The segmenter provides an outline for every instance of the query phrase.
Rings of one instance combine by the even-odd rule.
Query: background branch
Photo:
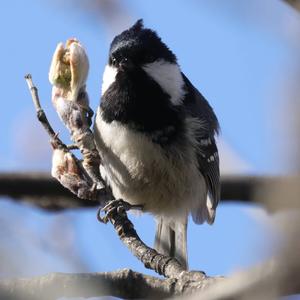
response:
[[[0,174],[0,195],[3,196],[9,197],[15,201],[22,201],[30,203],[41,208],[54,211],[57,210],[80,207],[90,207],[99,206],[99,201],[87,201],[77,197],[64,187],[48,173],[38,173],[34,172],[30,173],[4,173]]]
[[[295,9],[299,11],[300,11],[300,1],[298,0],[282,0],[287,3]]]
[[[115,272],[93,273],[72,274],[54,273],[38,277],[4,280],[0,281],[0,293],[6,297],[6,300],[14,299],[31,300],[51,300],[63,297],[86,297],[113,296],[127,299],[140,298],[158,298],[172,296],[174,289],[174,280],[168,279],[164,280],[125,269]]]
[[[4,196],[12,198],[16,201],[26,201],[45,209],[52,210],[56,210],[81,207],[95,207],[99,206],[98,201],[88,201],[80,199],[71,193],[47,173],[29,172],[24,173],[0,173],[0,196]],[[221,202],[238,201],[248,203],[260,203],[260,195],[257,194],[257,191],[279,185],[279,184],[288,180],[280,177],[239,176],[223,176],[221,180]],[[288,204],[292,207],[294,204]],[[279,209],[277,206],[275,209]]]
[[[280,296],[286,296],[300,293],[300,275],[299,263],[295,263],[294,258],[292,260],[288,257],[278,256],[271,261],[267,262],[245,271],[236,273],[222,282],[216,282],[216,284],[204,290],[200,291],[195,296],[186,298],[190,300],[202,299],[209,300],[220,300],[229,299],[233,300],[246,299],[259,299],[270,300],[279,299]]]
[[[181,295],[180,299],[188,299],[192,300],[201,299],[209,300],[240,299],[259,299],[270,300],[277,299],[278,296],[296,294],[300,293],[299,264],[295,267],[290,264],[291,260],[287,259],[285,260],[273,261],[243,272],[240,272],[227,279],[220,277],[207,277],[205,276],[194,281],[188,280],[183,276],[179,278],[172,278],[162,279],[136,272],[129,269],[124,269],[112,272],[94,273],[67,274],[63,273],[52,273],[42,276],[30,278],[8,279],[0,280],[0,296],[5,296],[5,300],[16,300],[20,299],[25,300],[45,300],[56,299],[62,297],[89,297],[110,296],[119,297],[125,299],[149,298],[156,299]],[[190,293],[196,293],[191,298]],[[181,296],[186,293],[187,296]]]
[[[153,299],[164,298],[182,294],[182,292],[189,293],[197,291],[204,291],[214,283],[224,280],[219,277],[211,278],[207,277],[197,282],[186,282],[184,278],[178,279],[162,279],[132,271],[127,269],[112,272],[94,273],[68,274],[62,273],[52,273],[42,276],[30,278],[25,278],[0,280],[0,295],[5,295],[5,300],[16,300],[20,299],[25,300],[51,300],[63,297],[89,297],[112,296],[124,299],[138,299],[151,298]]]

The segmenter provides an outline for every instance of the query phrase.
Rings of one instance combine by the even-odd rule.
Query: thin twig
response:
[[[38,94],[38,89],[34,85],[33,83],[31,74],[27,74],[26,76],[25,74],[25,79],[28,85],[28,87],[31,93],[32,98],[36,111],[38,120],[40,121],[47,132],[51,138],[55,138],[56,140],[61,142],[61,144],[63,144],[62,142],[57,136],[55,132],[49,122],[44,111],[41,107],[41,106]]]

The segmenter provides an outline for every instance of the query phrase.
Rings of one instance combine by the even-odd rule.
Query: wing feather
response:
[[[184,102],[185,107],[188,115],[199,120],[202,124],[206,124],[200,128],[196,135],[197,143],[197,153],[198,168],[205,180],[208,192],[207,196],[206,211],[200,198],[197,209],[192,212],[193,220],[197,223],[201,223],[206,220],[210,224],[214,223],[215,211],[220,199],[220,182],[219,159],[218,151],[215,140],[215,135],[218,134],[219,126],[218,121],[210,105],[200,92],[194,87],[184,74],[182,74],[187,88],[187,93]]]

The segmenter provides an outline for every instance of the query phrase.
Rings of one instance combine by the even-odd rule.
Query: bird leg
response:
[[[126,214],[126,212],[132,209],[139,210],[143,210],[143,205],[133,205],[121,199],[116,199],[109,201],[104,207],[100,207],[97,212],[97,219],[101,222],[106,224],[111,219],[113,215],[122,215]],[[104,216],[102,218],[101,213],[104,212]]]

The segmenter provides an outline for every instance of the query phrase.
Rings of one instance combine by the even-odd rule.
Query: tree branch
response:
[[[32,98],[35,108],[37,115],[38,120],[39,120],[48,134],[51,138],[56,138],[62,144],[63,144],[61,140],[57,137],[55,132],[51,126],[48,120],[44,111],[41,107],[40,100],[39,101],[38,91],[36,87],[34,85],[32,81],[32,76],[29,74],[25,75],[25,77],[27,84],[29,89],[31,93]]]
[[[113,296],[127,299],[130,298],[165,297],[171,295],[172,285],[172,280],[164,280],[134,272],[125,269],[116,272],[106,273],[73,274],[53,273],[39,277],[8,280],[0,281],[0,291],[9,297],[5,299],[30,299],[51,300],[63,297],[86,297]]]
[[[83,200],[75,196],[47,173],[27,172],[25,173],[0,173],[0,196],[4,196],[12,198],[16,201],[25,201],[42,208],[50,210],[59,210],[72,208],[89,207],[95,207],[99,206],[98,201],[89,201]],[[288,180],[288,178],[274,177],[246,176],[225,176],[221,178],[221,201],[224,202],[237,201],[245,203],[257,203],[261,204],[260,199],[256,192],[263,188],[268,189]],[[279,209],[277,206],[275,209]]]
[[[8,197],[17,202],[26,202],[41,208],[52,211],[74,208],[92,207],[99,206],[98,201],[87,201],[79,198],[73,194],[47,173],[26,172],[28,173],[0,173],[0,196]]]
[[[71,274],[59,273],[53,273],[42,276],[30,278],[11,279],[0,280],[0,295],[1,299],[10,300],[49,300],[56,299],[62,297],[89,297],[112,296],[126,299],[149,298],[156,299],[182,295],[190,295],[179,299],[232,300],[237,299],[276,299],[280,296],[295,294],[300,294],[299,265],[294,263],[291,265],[288,258],[282,262],[282,260],[265,263],[252,269],[238,273],[229,278],[225,279],[221,277],[209,277],[205,276],[187,280],[187,277],[172,278],[162,279],[125,269],[112,272]],[[190,294],[195,294],[191,298]]]
[[[196,284],[192,284],[181,279],[161,279],[151,276],[145,275],[128,269],[124,269],[114,272],[92,273],[73,274],[57,273],[53,273],[38,277],[3,280],[0,281],[0,294],[5,296],[5,300],[19,299],[26,300],[51,300],[63,297],[87,297],[112,296],[126,299],[149,298],[156,299],[169,297],[182,294],[183,288],[187,293],[204,290],[216,282],[224,280],[220,278],[204,278]]]
[[[298,0],[282,0],[285,2],[295,9],[299,12],[300,10],[300,1]]]
[[[300,293],[300,275],[299,252],[299,243],[297,242],[290,246],[289,253],[280,253],[274,257],[271,261],[269,261],[245,271],[236,273],[222,282],[218,282],[214,285],[205,290],[200,291],[194,296],[186,299],[193,300],[201,299],[210,300],[225,300],[229,299],[233,300],[248,299],[260,299],[269,300],[278,299],[283,296],[294,295]],[[297,230],[297,238],[298,238],[299,230]]]
[[[145,267],[153,270],[157,273],[165,277],[174,278],[179,278],[185,273],[185,269],[181,265],[175,258],[166,256],[159,253],[155,250],[149,247],[144,243],[140,239],[132,223],[128,218],[126,212],[120,212],[116,209],[110,214],[109,219],[121,240],[130,251],[135,256],[145,265]],[[204,273],[200,272],[197,272],[200,278],[206,277]]]

